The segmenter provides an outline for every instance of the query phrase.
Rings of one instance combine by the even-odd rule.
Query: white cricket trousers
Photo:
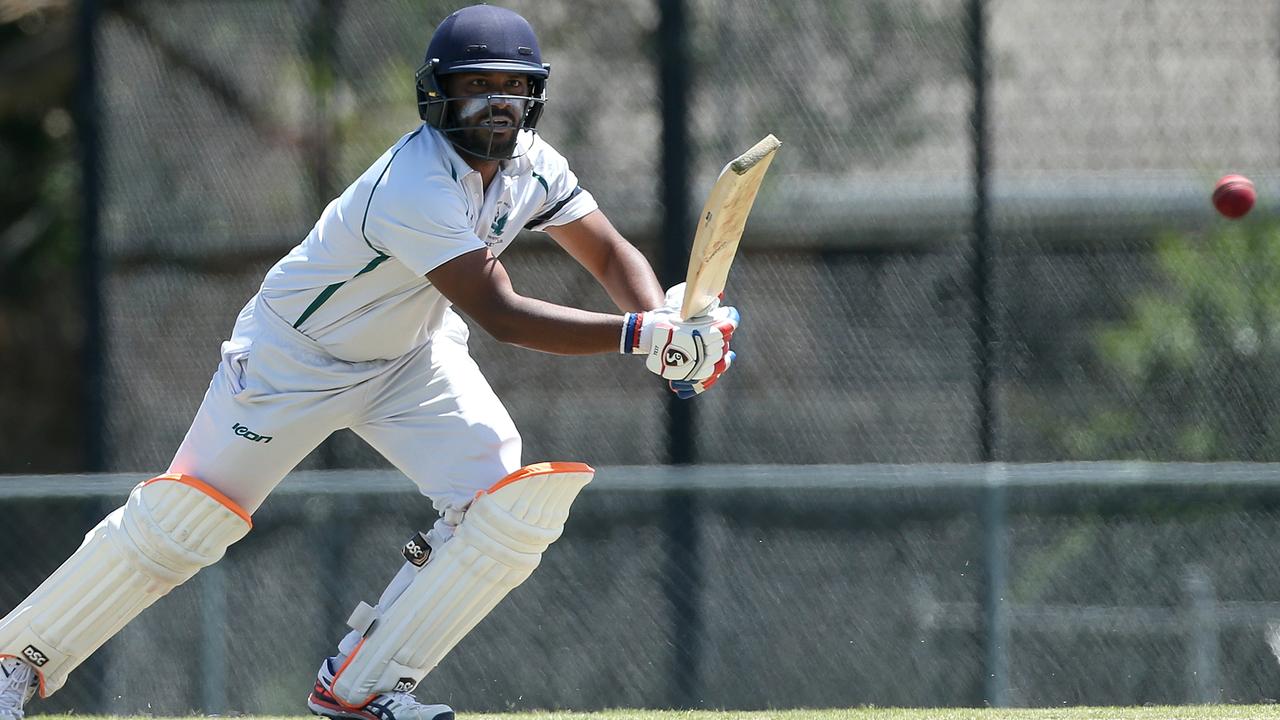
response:
[[[467,351],[468,327],[452,310],[428,343],[398,359],[348,363],[334,358],[272,311],[260,297],[243,311],[237,329],[248,326],[251,343],[247,349],[224,343],[222,361],[168,472],[188,474],[212,486],[252,514],[281,480],[332,432],[349,427],[408,477],[440,512],[462,507],[481,491],[520,467],[521,443],[516,427]]]

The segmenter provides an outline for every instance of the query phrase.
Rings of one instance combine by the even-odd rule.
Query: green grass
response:
[[[1122,707],[1075,707],[1028,709],[969,709],[965,708],[919,709],[875,708],[736,712],[732,711],[661,711],[617,710],[589,713],[561,712],[533,712],[502,714],[461,714],[465,720],[1280,720],[1280,705],[1218,705],[1210,706]],[[39,715],[30,717],[34,720],[108,720],[108,716],[70,715]],[[241,720],[316,720],[311,716],[244,716]],[[191,718],[165,718],[142,716],[135,718],[113,718],[109,720],[191,720]]]

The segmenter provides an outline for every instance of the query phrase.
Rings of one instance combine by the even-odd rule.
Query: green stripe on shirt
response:
[[[342,281],[327,286],[306,309],[293,326],[296,330],[303,323],[331,297],[336,291],[348,281]],[[386,255],[380,254],[355,275],[352,280],[374,269],[390,257]]]

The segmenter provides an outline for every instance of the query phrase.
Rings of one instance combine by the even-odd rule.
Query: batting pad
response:
[[[41,697],[46,697],[62,687],[69,673],[149,605],[224,555],[226,548],[246,534],[251,527],[250,515],[222,494],[191,476],[173,474],[151,479],[134,488],[125,503],[87,533],[81,547],[0,623],[0,655],[21,658],[38,671]]]
[[[561,535],[573,500],[594,475],[594,470],[582,463],[543,463],[523,467],[478,495],[461,520],[453,537],[435,550],[404,591],[372,624],[338,670],[332,686],[333,695],[351,707],[362,707],[380,693],[411,690],[485,616],[538,566],[543,552]]]

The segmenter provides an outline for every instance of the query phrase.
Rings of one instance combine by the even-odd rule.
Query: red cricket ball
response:
[[[1247,178],[1241,175],[1230,174],[1221,178],[1216,185],[1212,197],[1213,204],[1220,214],[1228,218],[1235,219],[1244,216],[1253,206],[1256,200],[1256,190],[1254,184]]]

